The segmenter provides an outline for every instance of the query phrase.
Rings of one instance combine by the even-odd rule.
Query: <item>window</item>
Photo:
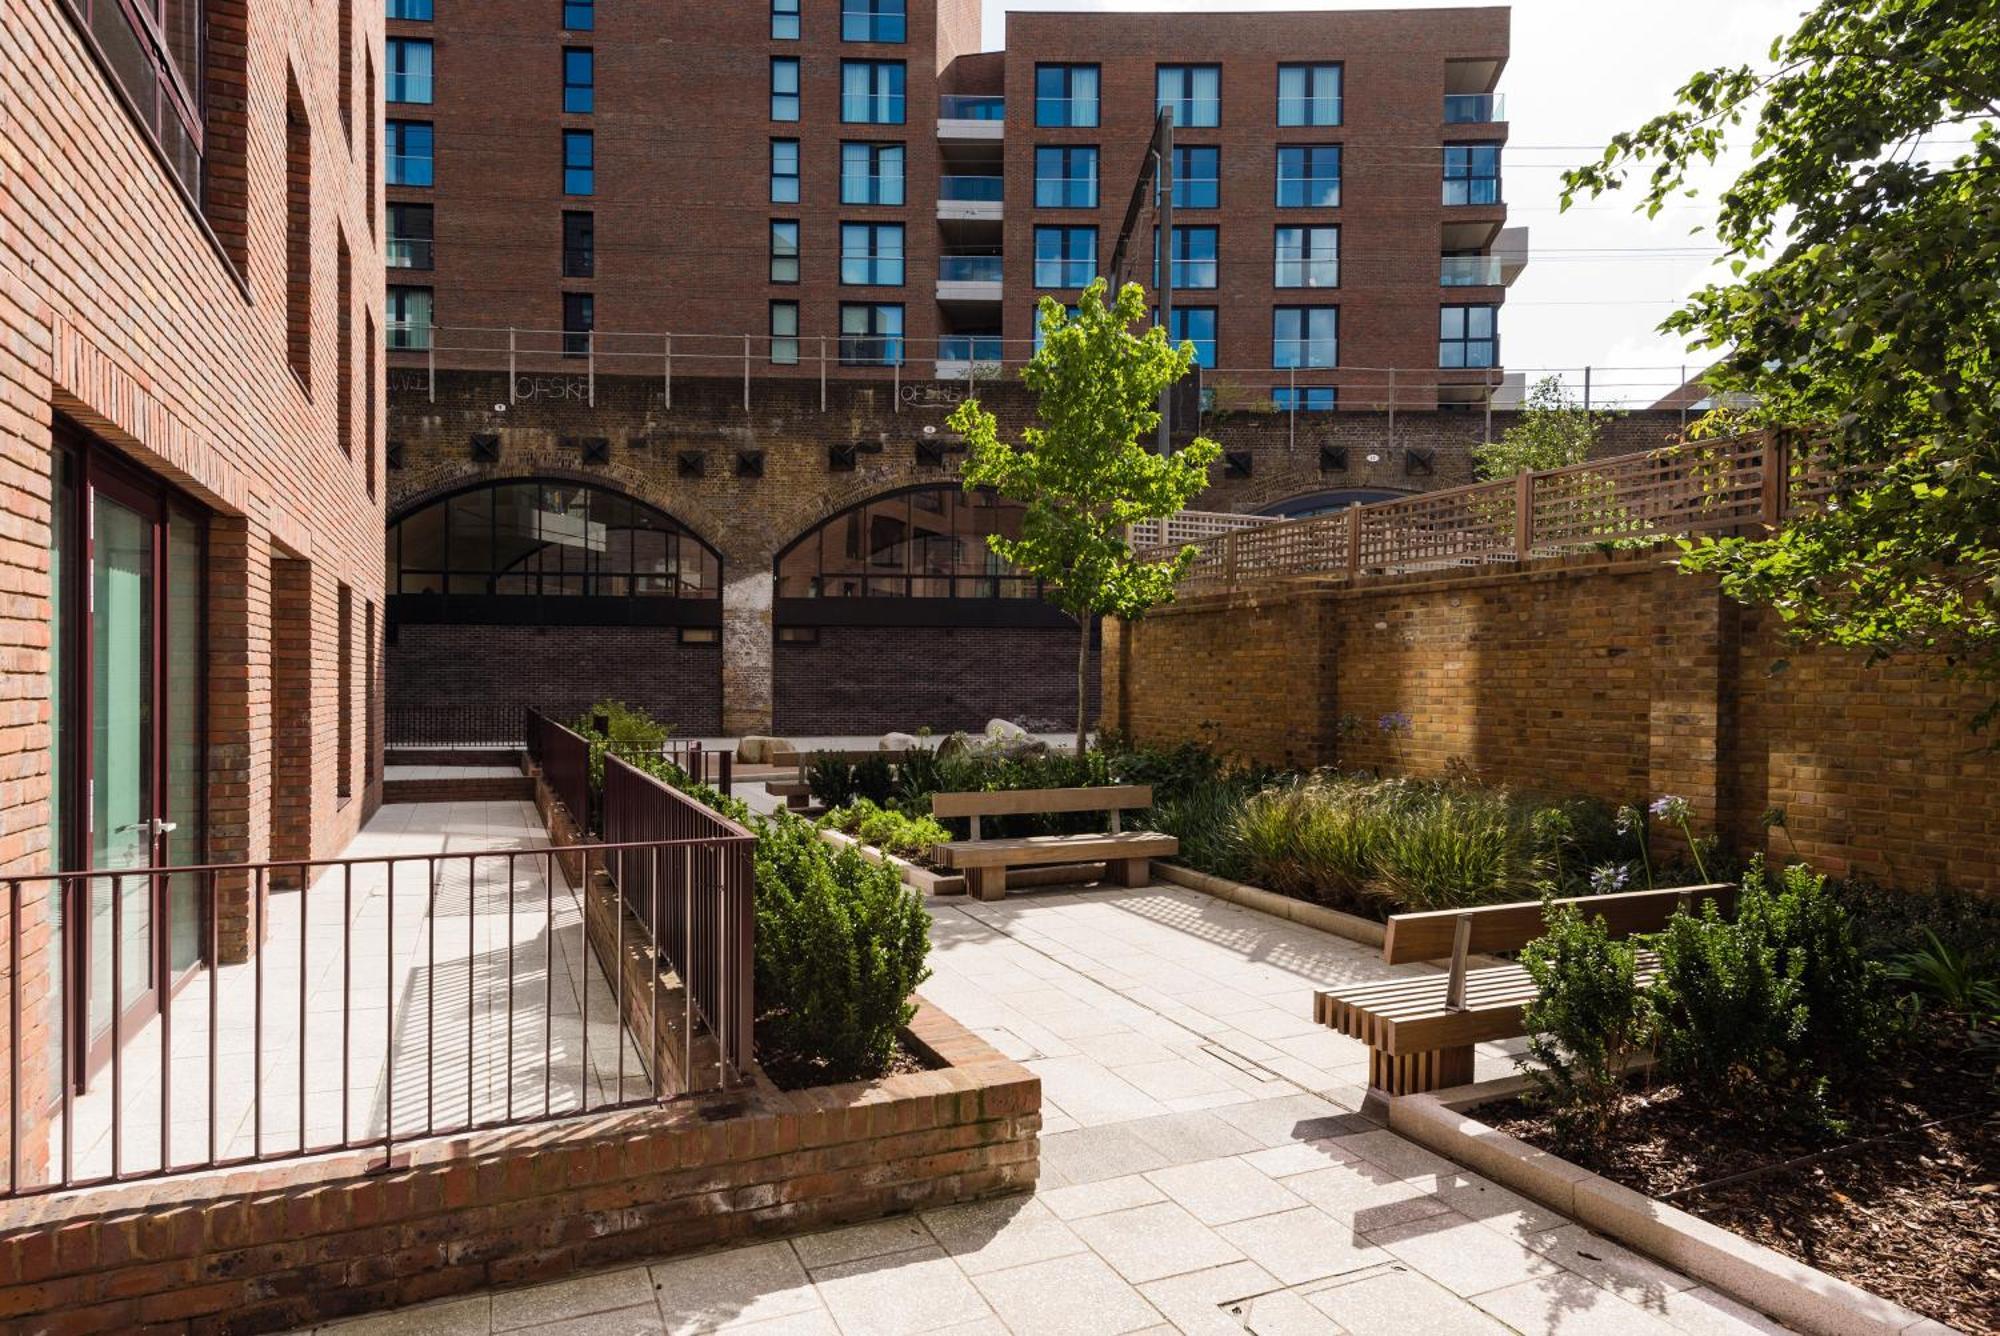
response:
[[[1332,208],[1340,205],[1340,171],[1341,151],[1339,146],[1298,146],[1277,149],[1277,206],[1284,207]]]
[[[386,18],[407,21],[431,21],[433,17],[433,0],[388,0],[386,11]]]
[[[1219,125],[1221,67],[1217,65],[1160,65],[1157,71],[1157,106],[1162,109],[1173,108],[1175,127],[1214,127]]]
[[[351,459],[353,454],[353,399],[354,359],[352,258],[344,227],[336,225],[336,381],[335,385],[336,435],[343,452]]]
[[[800,0],[772,0],[770,37],[774,40],[800,40],[801,34]]]
[[[385,241],[386,267],[419,270],[434,269],[434,207],[427,204],[390,202],[386,205],[387,233]]]
[[[583,357],[592,351],[591,333],[594,328],[594,296],[587,293],[564,292],[562,296],[563,316],[563,355],[567,357]]]
[[[1275,238],[1275,286],[1282,288],[1332,288],[1338,285],[1339,228],[1330,226],[1317,227],[1278,227]]]
[[[850,42],[873,42],[900,43],[906,40],[906,0],[840,0],[842,8],[842,40]]]
[[[1035,204],[1039,208],[1096,208],[1098,203],[1098,150],[1094,147],[1043,147],[1036,148]]]
[[[901,365],[904,306],[897,304],[867,304],[845,303],[840,306],[839,359],[842,365]]]
[[[1279,307],[1274,310],[1273,341],[1273,366],[1279,368],[1330,368],[1338,365],[1337,350],[1338,307]]]
[[[338,55],[338,92],[339,114],[343,134],[351,140],[353,131],[352,114],[354,83],[353,61],[355,44],[353,30],[353,0],[339,0],[337,41]]]
[[[594,214],[586,211],[564,211],[562,218],[562,272],[564,277],[586,278],[595,277],[594,254]]]
[[[563,175],[564,193],[571,195],[586,196],[594,194],[594,134],[586,130],[564,130],[563,135]]]
[[[1281,412],[1310,412],[1333,411],[1337,406],[1337,387],[1317,386],[1313,387],[1276,387],[1271,391],[1274,408]]]
[[[841,204],[850,204],[899,206],[905,202],[905,146],[899,143],[847,142],[842,144]]]
[[[528,480],[473,487],[414,510],[389,526],[387,545],[390,595],[412,595],[720,598],[720,569],[716,553],[664,513],[619,494],[573,482]]]
[[[203,40],[204,4],[199,0],[144,0],[141,4],[113,0],[65,0],[78,27],[86,29],[104,56],[107,70],[129,96],[136,118],[159,146],[171,170],[192,197],[201,195],[204,114],[203,101]],[[25,70],[16,68],[9,50],[8,87],[26,89]],[[10,12],[5,24],[9,32],[26,20]]]
[[[1500,203],[1499,176],[1499,146],[1495,144],[1448,144],[1444,146],[1443,185],[1443,204],[1448,205],[1490,205]]]
[[[800,275],[800,223],[795,220],[773,220],[770,224],[769,253],[769,280],[775,283],[798,283]]]
[[[1042,326],[1039,305],[1030,314],[1030,324],[1034,331],[1034,352],[1040,353],[1047,338]],[[1067,305],[1064,309],[1069,321],[1074,322],[1080,314],[1080,307],[1076,305]]]
[[[286,217],[287,259],[286,280],[287,346],[289,363],[310,396],[312,384],[312,155],[310,122],[298,86],[288,69],[286,132]]]
[[[433,318],[433,290],[429,287],[390,285],[386,292],[387,345],[390,350],[422,350],[430,347]]]
[[[387,155],[387,184],[393,186],[428,187],[434,185],[434,128],[431,122],[390,120],[386,124]]]
[[[800,120],[800,61],[796,58],[773,58],[770,62],[770,120],[782,122],[794,122]]]
[[[843,223],[841,229],[841,284],[846,285],[879,285],[900,286],[904,281],[904,228],[902,224],[862,223]]]
[[[594,112],[594,49],[570,47],[563,50],[563,112],[570,114],[588,114]]]
[[[398,37],[386,38],[387,79],[386,98],[391,103],[430,104],[433,100],[433,44],[430,40]]]
[[[797,203],[800,198],[800,158],[799,141],[791,139],[772,139],[771,144],[771,203]]]
[[[769,306],[770,362],[777,365],[796,365],[799,360],[799,304],[792,301],[773,301]]]
[[[1195,349],[1195,366],[1213,369],[1216,365],[1216,340],[1217,312],[1215,307],[1176,307],[1172,311],[1169,326],[1169,339],[1176,347],[1185,342],[1193,342]]]
[[[336,747],[336,799],[341,800],[351,798],[354,757],[352,719],[353,693],[353,598],[350,586],[340,582],[337,586],[336,613],[336,688],[338,701]]]
[[[584,31],[594,30],[594,0],[563,0],[562,11],[564,29]]]
[[[946,482],[869,500],[822,522],[780,553],[777,563],[777,596],[781,599],[879,597],[910,598],[1035,598],[1041,592],[1034,577],[1024,576],[993,553],[987,541],[990,535],[1020,536],[1024,507],[984,490],[965,490]],[[780,626],[780,640],[798,640],[813,627]]]
[[[1493,305],[1442,306],[1439,333],[1439,367],[1444,368],[1490,368],[1497,365],[1496,309]]]
[[[1341,124],[1341,85],[1342,67],[1338,64],[1281,64],[1278,68],[1277,124],[1282,127],[1317,126],[1337,126]]]
[[[1219,148],[1212,146],[1175,146],[1173,166],[1173,201],[1176,208],[1210,209],[1219,207]],[[1154,198],[1157,205],[1158,185],[1156,181]]]
[[[1094,64],[1039,64],[1036,68],[1036,125],[1048,127],[1095,127],[1099,125],[1100,67]]]
[[[841,121],[848,123],[901,124],[905,122],[905,64],[900,61],[843,61],[841,65],[842,90]]]
[[[1218,287],[1218,229],[1213,226],[1176,226],[1173,230],[1173,285],[1177,290],[1213,288]],[[1155,287],[1159,285],[1159,231],[1155,226],[1153,238],[1154,259],[1153,280]]]
[[[1034,286],[1039,288],[1082,289],[1096,277],[1098,232],[1095,226],[1065,227],[1044,227],[1034,228]]]

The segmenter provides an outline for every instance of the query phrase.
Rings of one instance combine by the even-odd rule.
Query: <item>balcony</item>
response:
[[[1497,123],[1505,121],[1505,95],[1494,93],[1448,94],[1444,97],[1444,124],[1476,124]]]
[[[1003,366],[1003,340],[999,334],[964,334],[945,336],[939,340],[934,374],[940,379],[957,380],[970,379],[989,379],[1000,374]]]
[[[434,239],[427,237],[405,237],[391,236],[386,239],[384,249],[386,268],[396,269],[429,270],[434,269]]]
[[[938,133],[940,139],[1000,141],[1004,133],[1005,100],[999,95],[945,95],[940,98]]]
[[[997,175],[968,175],[949,174],[939,177],[938,200],[938,216],[941,220],[960,219],[998,221],[1002,216],[1004,179]]]
[[[1440,285],[1448,287],[1473,286],[1501,286],[1503,282],[1501,257],[1494,255],[1446,256],[1441,258]]]
[[[940,257],[937,296],[943,302],[971,301],[976,302],[998,302],[1002,296],[1003,260],[999,255],[946,255]]]

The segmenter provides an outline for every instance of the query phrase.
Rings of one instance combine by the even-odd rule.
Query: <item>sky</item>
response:
[[[1712,218],[1709,188],[1687,206],[1650,220],[1633,211],[1631,190],[1557,213],[1560,170],[1594,159],[1610,136],[1671,108],[1674,91],[1696,70],[1724,64],[1762,64],[1772,40],[1796,27],[1805,0],[1520,0],[1512,6],[1511,57],[1498,89],[1506,96],[1510,136],[1503,160],[1503,189],[1512,222],[1530,228],[1530,262],[1509,293],[1501,318],[1503,362],[1532,380],[1553,372],[1580,391],[1584,365],[1591,365],[1593,402],[1648,405],[1679,384],[1682,361],[1698,371],[1701,357],[1655,328],[1686,294],[1727,269],[1712,268],[1713,242],[1690,232]],[[1005,10],[1237,12],[1449,7],[1424,0],[1382,0],[1368,4],[1326,0],[985,0],[985,46],[1003,46]],[[1699,188],[1727,183],[1731,173],[1720,170],[1695,179]]]

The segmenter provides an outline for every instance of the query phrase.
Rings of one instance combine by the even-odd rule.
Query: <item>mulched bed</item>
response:
[[[1722,1116],[1667,1085],[1634,1091],[1610,1144],[1587,1151],[1559,1148],[1538,1112],[1518,1099],[1485,1106],[1476,1115],[1500,1130],[1968,1333],[2000,1336],[2000,1107],[1992,1058],[1971,1055],[1964,1024],[1940,1017],[1927,1019],[1913,1041],[1887,1055],[1865,1084],[1835,1105],[1846,1131],[1830,1141],[1755,1116]]]
[[[791,1091],[838,1083],[829,1078],[824,1063],[815,1056],[777,1050],[761,1041],[757,1043],[757,1060],[767,1076],[781,1090]],[[899,1037],[898,1046],[884,1069],[865,1079],[873,1079],[937,1069],[945,1064],[934,1061],[930,1056],[911,1047],[906,1039]]]

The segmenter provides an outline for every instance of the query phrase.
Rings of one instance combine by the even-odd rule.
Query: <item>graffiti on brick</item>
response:
[[[429,390],[429,380],[426,372],[392,371],[388,373],[387,389],[391,394],[427,394]]]
[[[966,398],[966,384],[962,381],[930,381],[926,382],[907,382],[900,387],[900,399],[903,406],[917,408],[954,408]]]
[[[534,402],[549,401],[568,401],[587,402],[589,398],[589,385],[586,378],[578,376],[556,375],[518,375],[514,380],[513,396],[516,401]]]

